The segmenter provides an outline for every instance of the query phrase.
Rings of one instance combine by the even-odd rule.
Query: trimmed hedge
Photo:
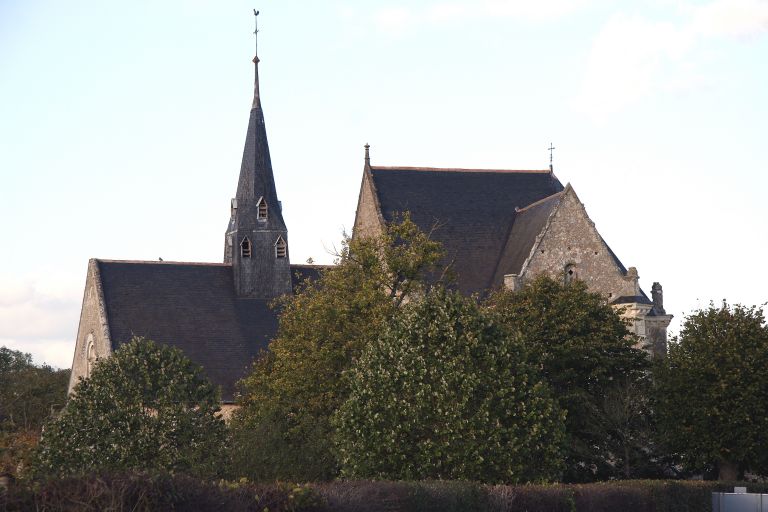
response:
[[[21,511],[32,510],[61,512],[115,510],[150,511],[165,510],[290,512],[606,512],[705,512],[711,509],[711,492],[716,491],[732,491],[734,485],[747,485],[749,492],[768,492],[768,485],[691,481],[623,481],[576,485],[487,486],[468,482],[441,481],[405,482],[373,481],[343,481],[299,486],[285,483],[257,484],[242,482],[208,482],[184,476],[129,474],[89,476],[39,482],[30,485],[18,484],[5,493],[0,490],[0,511]]]
[[[80,512],[123,511],[143,512],[158,511],[207,511],[310,512],[321,512],[328,509],[319,506],[321,500],[309,487],[286,484],[250,484],[227,482],[211,482],[180,475],[105,474],[49,480],[28,485],[18,484],[4,494],[0,488],[0,511]]]

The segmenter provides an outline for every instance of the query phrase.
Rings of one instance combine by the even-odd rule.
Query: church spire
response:
[[[281,204],[277,195],[259,92],[258,55],[253,60],[255,67],[254,97],[250,113],[236,195],[232,202],[231,216],[225,239],[224,263],[232,264],[236,290],[238,297],[261,298],[270,299],[291,292],[291,279],[289,259],[287,229],[282,215]],[[259,14],[254,9],[254,16]]]
[[[261,108],[260,96],[259,87],[259,74],[258,67],[259,59],[257,55],[253,59],[255,69],[254,92],[252,106],[252,108]]]

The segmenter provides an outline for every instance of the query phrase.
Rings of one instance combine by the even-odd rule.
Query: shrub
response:
[[[182,471],[203,475],[217,475],[223,461],[223,446],[227,443],[225,422],[216,415],[220,408],[218,392],[205,376],[201,368],[190,361],[178,349],[156,344],[150,340],[136,338],[131,342],[122,346],[110,357],[98,361],[90,378],[79,382],[61,416],[47,425],[40,443],[33,469],[36,474],[65,476],[103,469],[116,470],[157,470]]]
[[[499,482],[539,481],[556,478],[561,467],[561,444],[563,436],[563,417],[548,387],[530,362],[523,346],[479,308],[474,300],[436,288],[420,300],[407,305],[403,313],[363,353],[351,371],[351,394],[338,413],[338,436],[344,474],[351,477],[416,479],[443,478]]]
[[[13,487],[5,497],[0,492],[0,509],[10,511],[38,510],[64,512],[100,512],[106,510],[128,510],[138,512],[168,510],[193,510],[197,512],[220,511],[312,512],[325,510],[319,497],[310,487],[285,484],[267,484],[233,483],[207,481],[181,475],[129,473],[103,473],[59,479],[48,479],[31,486]]]

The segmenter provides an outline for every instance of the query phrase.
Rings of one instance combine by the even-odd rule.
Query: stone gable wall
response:
[[[70,380],[68,389],[70,393],[81,377],[85,378],[87,374],[87,352],[90,336],[94,343],[95,356],[100,358],[107,357],[112,353],[110,336],[106,318],[106,314],[97,261],[92,259],[89,264],[79,324]]]
[[[383,228],[374,193],[373,185],[370,173],[366,171],[363,175],[353,231],[353,236],[378,236],[383,232]]]
[[[603,294],[608,300],[621,296],[633,296],[637,294],[636,280],[623,275],[587,214],[585,209],[573,190],[569,188],[564,195],[559,206],[557,207],[523,267],[521,278],[523,283],[542,273],[546,273],[558,280],[564,280],[567,266],[572,265],[576,278],[583,280],[591,290]]]

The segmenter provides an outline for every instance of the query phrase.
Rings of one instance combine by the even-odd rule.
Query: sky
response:
[[[602,235],[626,266],[636,266],[646,293],[654,281],[662,282],[673,335],[685,314],[716,301],[761,305],[767,301],[768,273],[761,272],[768,251],[766,186],[768,182],[768,0],[633,1],[583,0],[439,0],[215,1],[211,0],[108,2],[92,0],[0,0],[0,345],[31,353],[37,363],[71,366],[88,258],[221,262],[230,201],[235,192],[252,94],[254,41],[252,8],[258,8],[261,94],[277,186],[288,228],[292,262],[330,263],[344,231],[351,231],[363,168],[364,144],[370,143],[372,165],[545,169],[554,143],[554,174],[573,186]]]

